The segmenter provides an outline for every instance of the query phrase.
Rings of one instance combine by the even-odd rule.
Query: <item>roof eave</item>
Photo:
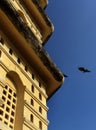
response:
[[[4,3],[0,4],[2,11],[0,8],[0,29],[6,38],[7,39],[11,42],[10,43],[16,47],[26,59],[29,64],[35,69],[42,78],[44,81],[48,86],[46,89],[48,97],[49,99],[57,89],[60,88],[60,87],[64,81],[64,79],[63,75],[59,69],[56,66],[53,62],[48,54],[42,46],[40,46],[39,42],[34,35],[28,26],[22,19],[18,13],[15,9],[11,7],[6,0],[4,0],[2,1],[6,3],[5,5]],[[5,6],[6,4],[7,6],[7,7]],[[22,25],[22,29],[21,27]],[[11,31],[10,29],[11,27]],[[25,53],[26,51],[26,55]],[[32,61],[34,62],[31,62]]]
[[[39,2],[35,0],[29,1],[31,0],[22,0],[22,4],[24,4],[24,5],[28,10],[30,14],[30,18],[34,17],[34,19],[39,28],[42,35],[42,39],[43,43],[42,42],[43,46],[52,34],[54,30],[54,27],[52,23],[48,17],[47,16],[45,12],[41,7],[39,4]]]

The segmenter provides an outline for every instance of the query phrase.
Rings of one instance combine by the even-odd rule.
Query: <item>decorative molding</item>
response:
[[[21,68],[23,67],[19,67],[21,66],[13,59],[11,55],[9,55],[9,53],[2,47],[4,46],[0,46],[0,47],[2,50],[12,62],[13,63],[15,64],[26,77],[36,88],[36,90],[37,88],[39,92],[43,94],[42,95],[46,98],[47,98],[47,95],[43,92],[39,86],[37,86],[35,82],[32,78],[32,75],[31,77],[26,73],[28,72],[24,72],[26,71]],[[3,60],[0,60],[0,64],[6,72],[7,72],[11,71],[5,66],[7,65],[3,65],[5,64],[1,61]],[[14,71],[15,71],[15,70],[14,69]]]
[[[27,101],[24,102],[26,107],[36,116],[46,125],[48,126],[49,122],[48,120],[43,118],[39,113],[39,112],[36,111],[31,107]]]
[[[33,33],[27,25],[23,20],[19,14],[15,9],[10,2],[10,1],[3,0],[0,4],[0,6],[2,9],[6,14],[6,16],[7,14],[14,25],[18,30],[18,31],[22,33],[24,37],[30,45],[32,49],[33,49],[44,65],[45,67],[46,65],[46,67],[57,81],[62,82],[63,78],[63,75],[51,59],[47,52],[45,50],[39,43],[39,42]],[[37,1],[33,0],[32,1],[36,3],[36,2]],[[41,12],[43,11],[40,8]],[[49,22],[48,23],[50,26]]]
[[[31,122],[25,118],[24,119],[24,125],[25,125],[31,129],[33,128],[35,130],[41,130]]]
[[[38,98],[36,98],[26,87],[25,91],[37,102],[40,106],[42,106],[43,109],[47,111],[48,111],[49,108],[43,104],[43,103],[38,100]]]

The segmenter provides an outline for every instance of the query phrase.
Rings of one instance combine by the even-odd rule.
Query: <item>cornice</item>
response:
[[[47,99],[47,95],[37,86],[35,82],[32,78],[33,77],[31,77],[26,73],[28,72],[26,72],[21,68],[23,67],[19,67],[21,66],[15,61],[11,55],[9,55],[7,51],[1,46],[0,45],[0,49],[2,49],[2,50],[5,54],[10,60],[10,62],[11,60],[13,64],[14,62],[14,66],[15,65],[19,68],[22,73],[23,75],[24,73],[24,75],[36,88],[36,90],[37,88],[39,92],[43,94],[42,95]],[[2,62],[2,57],[0,60],[0,66],[2,66],[5,71],[8,72],[10,71],[6,65]],[[29,92],[27,89],[26,87],[26,91]]]
[[[19,14],[9,2],[5,0],[2,0],[5,2],[2,2],[1,7],[9,18],[10,18],[15,27],[17,27],[18,31],[22,33],[23,33],[23,35],[27,41],[28,42],[30,43],[32,50],[33,48],[36,54],[37,54],[44,64],[48,69],[49,70],[51,71],[51,74],[52,72],[56,80],[61,81],[63,77],[63,76],[54,63],[51,59],[47,52],[45,50],[39,43],[39,42],[36,38],[34,34],[33,34],[31,30],[23,20]]]
[[[1,28],[3,31],[3,33],[6,33],[7,38],[9,38],[10,41],[12,41],[12,45],[13,43],[16,48],[17,46],[19,51],[20,50],[23,56],[24,54],[24,53],[21,49],[20,47],[24,47],[22,49],[27,49],[27,53],[26,52],[25,58],[27,56],[27,59],[31,66],[32,65],[34,65],[30,62],[34,60],[34,64],[38,66],[39,67],[34,66],[36,70],[38,68],[38,72],[41,76],[43,78],[44,82],[46,82],[49,87],[47,87],[47,90],[48,98],[52,96],[53,94],[61,85],[63,83],[64,77],[62,73],[57,67],[51,59],[47,52],[45,50],[39,43],[39,41],[38,41],[33,33],[26,23],[24,22],[22,18],[14,8],[11,3],[7,0],[2,0],[4,1],[0,1],[0,7],[2,10],[0,12],[1,18],[0,20]],[[14,33],[13,31],[10,31],[11,34],[9,34],[10,27],[11,27],[14,29]],[[12,37],[16,35],[17,35],[18,39],[15,36],[14,38]],[[37,58],[34,59],[33,55]],[[3,20],[6,20],[4,19],[8,20],[8,22]],[[47,77],[44,76],[44,72],[45,74]],[[30,51],[29,53],[28,51],[29,49]],[[28,57],[29,57],[30,57],[29,60]],[[35,62],[39,61],[38,62],[38,63]],[[3,26],[4,28],[2,28]],[[5,30],[3,29],[5,28]],[[4,31],[6,30],[6,32]],[[3,21],[3,24],[2,22]],[[9,25],[6,25],[7,24]],[[30,59],[31,57],[31,60]],[[46,80],[47,79],[49,80]]]
[[[29,1],[31,0],[20,0],[20,2],[23,6],[24,5],[25,8],[29,11],[29,15],[31,15],[30,18],[33,17],[34,17],[35,21],[39,26],[40,30],[42,34],[43,45],[47,42],[49,38],[52,34],[54,30],[54,27],[52,23],[46,14],[43,8],[40,6],[39,1],[33,0]]]

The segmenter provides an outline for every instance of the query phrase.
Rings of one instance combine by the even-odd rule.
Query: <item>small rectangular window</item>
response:
[[[12,107],[15,111],[15,105],[12,104]]]
[[[8,94],[8,98],[11,99],[11,95]]]
[[[34,81],[34,74],[32,74],[32,78]]]
[[[6,95],[8,93],[4,90],[3,89],[3,94]]]
[[[14,119],[12,118],[10,118],[10,122],[13,123]]]
[[[3,46],[4,44],[4,40],[0,35],[0,42]]]
[[[0,110],[0,115],[3,115],[3,110]]]
[[[42,123],[43,122],[39,121],[39,126],[40,130],[42,130]]]
[[[13,99],[13,102],[16,103],[16,99]]]
[[[10,89],[9,88],[9,92],[12,94],[12,90]]]
[[[16,93],[14,93],[13,96],[16,97]]]
[[[31,100],[31,104],[33,107],[34,103],[33,99],[31,99]]]
[[[40,92],[39,95],[39,99],[42,100],[42,96]]]
[[[7,101],[7,103],[10,107],[11,102],[10,104],[10,101]]]
[[[11,114],[13,117],[15,113],[12,111],[11,110]]]
[[[12,56],[13,52],[11,48],[10,47],[9,52]]]
[[[10,110],[7,106],[6,108],[6,111],[9,112],[10,112]]]
[[[39,111],[42,115],[42,109],[43,108],[39,107]]]
[[[30,117],[30,121],[33,122],[33,115],[31,113]]]
[[[6,84],[5,89],[8,89],[8,86]]]
[[[17,60],[17,62],[20,64],[21,61],[19,57]]]
[[[39,82],[39,87],[41,87],[41,82]]]
[[[4,102],[6,99],[3,95],[2,98]]]
[[[9,115],[7,114],[5,114],[5,118],[8,119],[9,117]]]
[[[31,89],[31,90],[34,94],[34,86],[32,84]]]
[[[13,129],[13,126],[11,125],[8,126]]]

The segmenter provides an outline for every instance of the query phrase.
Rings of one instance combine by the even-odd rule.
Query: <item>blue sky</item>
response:
[[[68,75],[68,78],[66,78],[64,83],[62,86],[54,95],[48,102],[49,111],[48,114],[48,119],[50,120],[49,129],[50,130],[96,130],[96,0],[49,0],[49,3],[47,8],[46,9],[47,13],[54,25],[55,30],[49,41],[46,43],[45,47],[55,63],[57,64],[61,71]],[[79,66],[83,66],[87,68],[92,71],[89,73],[85,73],[85,74],[77,70]]]

